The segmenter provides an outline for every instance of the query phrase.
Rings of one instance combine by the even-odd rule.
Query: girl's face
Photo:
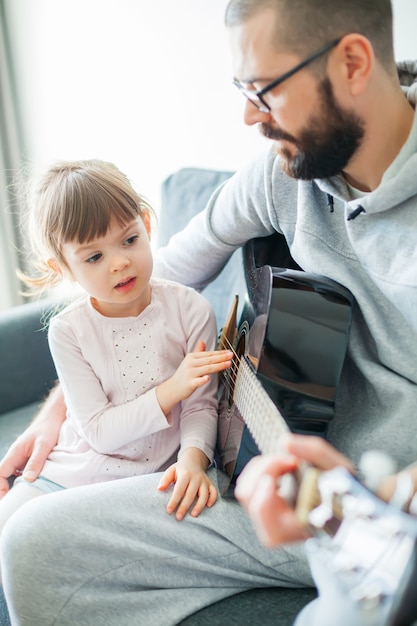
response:
[[[102,315],[113,317],[138,316],[151,301],[151,288],[149,282],[152,273],[153,265],[150,243],[150,215],[145,213],[137,219],[121,227],[116,220],[112,221],[108,230],[104,236],[85,243],[69,242],[63,245],[62,253],[68,267],[61,266],[57,269],[64,276],[77,283],[91,296],[93,305]]]

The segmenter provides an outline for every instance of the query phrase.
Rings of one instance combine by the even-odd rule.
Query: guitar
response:
[[[308,468],[301,483],[300,492],[304,491],[307,498],[299,493],[296,508],[302,521],[307,525],[319,548],[321,562],[336,577],[345,594],[349,594],[360,614],[360,623],[372,626],[411,626],[417,618],[417,597],[415,590],[417,579],[417,519],[393,506],[382,501],[346,470],[340,467],[333,470],[321,472],[313,468]]]
[[[248,460],[262,449],[274,452],[279,440],[279,431],[285,428],[295,432],[326,436],[328,426],[334,414],[334,400],[346,351],[352,311],[352,296],[344,287],[324,277],[303,271],[293,262],[284,238],[278,233],[269,237],[250,241],[244,249],[245,292],[243,296],[243,308],[238,326],[237,321],[239,294],[235,299],[219,340],[219,348],[232,348],[236,356],[233,366],[224,374],[219,413],[218,464],[231,479],[241,471]],[[258,420],[260,415],[270,417],[264,439],[259,443],[255,443],[249,422]],[[277,413],[284,419],[277,420]]]
[[[247,245],[244,256],[247,290],[241,320],[237,326],[238,297],[236,296],[219,341],[219,348],[233,348],[235,355],[233,366],[224,373],[219,415],[219,462],[230,481],[239,473],[250,457],[261,452],[265,454],[279,453],[282,434],[291,431],[325,435],[334,410],[334,398],[346,350],[351,317],[352,298],[346,290],[331,281],[295,269],[258,265],[255,261],[257,246],[265,247],[265,241],[254,240]],[[286,497],[293,500],[298,518],[320,544],[321,555],[359,607],[365,623],[375,626],[407,626],[417,618],[417,598],[414,590],[417,577],[417,520],[381,500],[342,467],[323,472],[306,464],[300,466],[296,474],[287,476]],[[288,258],[288,251],[282,248],[285,244],[278,239],[279,256]]]

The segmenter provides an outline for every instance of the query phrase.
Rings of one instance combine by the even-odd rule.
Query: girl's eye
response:
[[[97,262],[101,257],[102,256],[101,253],[98,253],[92,256],[87,259],[86,260],[87,263],[91,263],[92,264]]]
[[[132,235],[132,236],[126,239],[124,243],[124,245],[125,245],[129,246],[134,244],[135,242],[139,237],[138,235]]]

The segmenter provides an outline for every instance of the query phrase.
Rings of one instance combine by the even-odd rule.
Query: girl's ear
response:
[[[47,264],[50,269],[61,276],[63,275],[63,272],[60,265],[59,264],[56,260],[56,259],[51,258],[47,260]]]
[[[54,258],[49,258],[47,262],[48,267],[55,273],[60,276],[60,278],[64,280],[68,280],[71,282],[76,282],[70,269],[66,266],[65,261],[61,263]]]
[[[141,216],[143,220],[145,227],[146,230],[148,234],[149,240],[151,237],[151,216],[149,211],[143,211]]]

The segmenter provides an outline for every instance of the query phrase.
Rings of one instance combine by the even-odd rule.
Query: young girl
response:
[[[146,200],[135,192],[128,180],[113,164],[97,160],[57,163],[42,176],[32,192],[29,219],[29,233],[37,275],[24,281],[34,290],[41,291],[65,279],[78,283],[86,293],[51,319],[48,336],[50,347],[67,406],[67,418],[62,427],[57,445],[49,456],[39,479],[32,484],[19,478],[0,503],[0,529],[15,510],[32,497],[66,488],[164,470],[159,487],[162,491],[175,482],[166,510],[181,520],[188,510],[197,517],[205,506],[211,507],[217,499],[217,492],[205,471],[212,461],[217,429],[217,376],[209,376],[231,366],[231,351],[214,351],[217,330],[214,314],[205,298],[193,290],[176,283],[153,279],[150,240],[150,207]]]

